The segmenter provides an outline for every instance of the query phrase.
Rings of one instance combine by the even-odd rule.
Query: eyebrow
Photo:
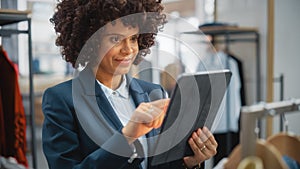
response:
[[[114,35],[123,36],[124,38],[124,35],[117,33],[106,33],[108,34],[104,34],[104,36],[109,36]]]
[[[130,36],[122,35],[124,34],[114,33],[106,33],[108,34],[104,34],[104,36],[115,36],[115,35],[123,37],[123,38],[128,37],[134,36],[138,36],[138,34],[134,34]]]

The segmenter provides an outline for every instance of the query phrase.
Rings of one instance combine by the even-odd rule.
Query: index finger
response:
[[[169,98],[165,99],[162,99],[150,102],[148,102],[152,105],[162,109],[166,108],[169,104],[170,100]]]
[[[213,135],[209,130],[207,127],[203,127],[203,131],[206,135],[213,145],[217,145],[217,141],[215,139]]]

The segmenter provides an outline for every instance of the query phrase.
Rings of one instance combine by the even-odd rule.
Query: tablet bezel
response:
[[[160,132],[154,152],[155,155],[152,160],[151,165],[154,166],[172,161],[178,160],[186,156],[193,155],[191,150],[187,141],[193,131],[204,126],[204,125],[210,129],[213,123],[230,81],[232,74],[230,70],[219,70],[215,71],[200,72],[193,74],[183,74],[178,77],[176,85],[172,93],[170,102],[165,119]],[[181,112],[182,106],[184,110],[188,109],[197,112],[189,112],[184,114]],[[160,152],[161,148],[171,147],[167,152]],[[193,106],[194,103],[200,103],[197,107]],[[171,142],[175,140],[175,143],[169,143]],[[173,128],[173,124],[175,124],[175,128]],[[187,130],[187,134],[183,133]],[[194,120],[194,122],[189,123],[189,122]],[[177,100],[179,96],[180,101]],[[210,98],[209,102],[206,101]],[[180,94],[184,92],[184,95]],[[193,95],[190,97],[187,95]],[[172,117],[176,115],[176,118]]]

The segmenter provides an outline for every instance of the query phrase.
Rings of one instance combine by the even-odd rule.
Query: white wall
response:
[[[274,40],[275,38],[274,47],[274,76],[277,77],[281,74],[285,75],[284,76],[284,99],[295,98],[300,98],[300,74],[300,56],[299,51],[300,47],[299,43],[300,35],[299,29],[300,25],[300,9],[299,11],[300,4],[300,0],[275,0],[275,31]],[[289,124],[289,130],[296,133],[300,135],[300,112],[295,113],[287,115],[287,117]],[[279,86],[277,83],[274,87],[275,100],[279,100]],[[274,125],[275,132],[278,129],[278,119]]]
[[[267,12],[267,5],[266,1],[256,0],[250,0],[252,1],[244,0],[217,0],[217,22],[223,22],[231,24],[235,24],[240,27],[256,28],[260,34],[260,52],[261,60],[260,58],[261,66],[261,92],[263,101],[265,97],[266,75],[266,48]],[[255,42],[239,42],[237,43],[231,43],[230,48],[231,53],[240,59],[243,63],[245,82],[246,91],[247,99],[246,98],[247,105],[255,104],[257,102],[256,97],[256,69],[257,65],[255,61],[256,53]],[[244,37],[243,35],[238,37]]]
[[[277,77],[282,73],[284,76],[284,99],[295,98],[300,98],[300,80],[299,76],[300,68],[299,43],[300,35],[299,31],[300,23],[299,17],[300,13],[299,9],[300,5],[300,0],[288,0],[284,1],[280,0],[275,0],[275,12],[274,19],[275,23],[274,27],[275,31],[274,38],[274,73],[273,77]],[[253,27],[257,27],[261,36],[261,52],[262,84],[263,88],[262,93],[265,99],[266,93],[266,79],[268,75],[266,73],[268,63],[267,62],[267,13],[268,7],[267,0],[262,1],[260,0],[217,0],[217,21],[237,24],[240,26]],[[247,44],[243,45],[237,45],[237,44],[231,47],[232,52],[236,54],[243,61],[245,68],[246,83],[248,99],[247,98],[248,104],[255,100],[255,95],[251,93],[255,92],[254,84],[255,80],[255,66],[253,54],[253,46]],[[289,130],[300,135],[300,113],[295,113],[287,115],[289,126]],[[274,82],[274,100],[277,101],[280,99],[279,94],[279,84]],[[279,122],[278,118],[274,118],[274,131],[275,133],[279,131]]]

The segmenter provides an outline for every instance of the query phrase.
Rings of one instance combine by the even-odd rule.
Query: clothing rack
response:
[[[36,158],[36,144],[34,114],[34,98],[33,81],[33,77],[32,56],[32,51],[31,30],[31,17],[29,16],[30,12],[31,11],[21,11],[9,9],[0,9],[0,36],[5,37],[9,37],[14,34],[27,34],[28,36],[28,44],[29,74],[29,112],[28,116],[30,129],[31,133],[31,144],[32,164],[34,169],[38,168],[37,167]],[[11,24],[16,24],[21,22],[26,22],[27,24],[27,29],[22,30],[16,29],[8,29],[4,27],[3,26]]]
[[[280,76],[276,78],[273,78],[273,82],[278,82],[280,85],[280,89],[279,91],[280,95],[279,93],[280,99],[280,101],[283,101],[284,99],[284,75],[282,74],[280,74]],[[283,122],[285,117],[283,116],[285,115],[280,115],[280,131],[283,131],[284,130],[284,126]]]
[[[229,52],[230,45],[231,43],[236,42],[254,42],[255,44],[256,56],[255,55],[256,69],[256,102],[258,102],[262,100],[261,91],[261,79],[260,48],[260,35],[257,29],[253,28],[244,27],[232,26],[212,26],[205,28],[200,28],[202,29],[195,31],[183,32],[180,34],[201,35],[209,35],[213,37],[212,40],[213,38],[212,44],[220,43],[224,43],[225,45],[225,50]],[[215,37],[224,37],[224,39],[218,40],[215,39]],[[243,37],[238,37],[237,35],[241,36],[243,35]],[[248,35],[251,36],[252,37],[248,37]]]
[[[258,120],[264,117],[269,116],[283,115],[284,114],[289,113],[300,110],[300,99],[292,99],[292,100],[276,102],[261,104],[259,104],[251,106],[246,106],[242,108],[241,121],[241,145],[242,159],[249,156],[254,156],[255,154],[255,148],[257,137],[257,133],[255,132],[257,119]]]
[[[261,84],[261,70],[260,43],[260,35],[257,29],[256,28],[246,27],[233,26],[227,25],[229,26],[214,26],[202,27],[198,30],[194,31],[183,32],[180,34],[189,35],[198,35],[202,36],[204,35],[208,35],[212,37],[212,39],[211,43],[214,44],[223,44],[225,45],[225,49],[227,52],[230,51],[230,47],[232,43],[254,43],[255,47],[255,54],[254,58],[255,58],[256,71],[254,76],[255,76],[256,81],[255,86],[256,84],[256,97],[254,101],[259,103],[262,99]],[[232,145],[232,141],[230,133],[226,133],[226,146],[226,153],[230,155]],[[227,119],[227,125],[230,120],[231,119]],[[258,122],[258,125],[261,126],[261,122]]]

